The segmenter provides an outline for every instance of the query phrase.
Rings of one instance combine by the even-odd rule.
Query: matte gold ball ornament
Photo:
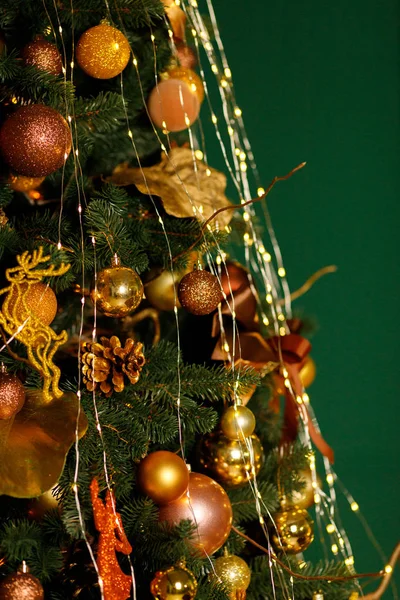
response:
[[[101,24],[87,30],[79,39],[76,49],[76,58],[79,65],[86,74],[97,79],[110,79],[120,74],[128,64],[130,56],[130,46],[128,41],[124,34],[116,28],[106,24]]]
[[[28,572],[28,569],[25,562],[17,572],[8,576],[0,582],[0,600],[44,600],[44,590],[39,580]]]
[[[251,436],[254,431],[256,423],[254,413],[248,408],[245,406],[240,405],[236,406],[231,406],[226,409],[222,415],[220,425],[223,434],[230,439],[236,440]]]
[[[314,361],[311,356],[307,356],[306,360],[304,364],[299,373],[301,381],[304,387],[307,388],[314,382],[316,375],[316,365]]]
[[[182,272],[174,272],[173,274],[168,270],[164,270],[157,276],[157,268],[155,268],[150,270],[148,277],[150,282],[145,283],[145,295],[148,302],[155,308],[161,311],[170,311],[174,309],[175,305],[175,297],[176,299],[176,305],[179,309],[181,305],[180,305],[177,294],[178,283],[182,277]]]
[[[150,585],[150,591],[156,600],[191,600],[195,598],[197,591],[198,584],[194,574],[182,563],[162,571],[158,571],[155,576]]]
[[[282,510],[274,515],[274,520],[275,526],[272,524],[272,541],[277,551],[281,551],[290,554],[297,554],[306,550],[312,542],[314,538],[314,533],[313,522],[306,510],[296,507]]]
[[[0,371],[0,420],[7,420],[16,415],[22,408],[25,402],[25,390],[23,385],[16,375],[8,373],[3,365]]]
[[[106,316],[119,318],[127,316],[135,310],[139,305],[142,299],[144,290],[141,279],[133,269],[126,267],[122,267],[117,257],[115,256],[111,267],[100,271],[92,285],[90,293],[91,298],[96,307]]]
[[[200,269],[196,269],[185,275],[180,282],[178,289],[178,296],[182,307],[190,313],[200,317],[206,315],[216,310],[223,297],[220,285],[216,276],[209,272]]]
[[[224,585],[225,589],[229,592],[229,595],[232,600],[236,600],[238,592],[245,592],[250,585],[251,575],[251,570],[245,561],[240,557],[233,555],[226,555],[216,559],[214,566],[215,573],[220,582]]]
[[[165,451],[157,451],[149,454],[140,462],[137,473],[137,481],[141,491],[151,498],[155,503],[160,505],[167,504],[180,498],[187,490],[189,483],[189,471],[187,466],[183,460],[177,455],[171,452]]]
[[[27,44],[22,50],[21,55],[25,64],[34,66],[40,70],[44,71],[56,76],[61,74],[62,70],[62,60],[61,55],[56,45],[49,42],[39,38]]]

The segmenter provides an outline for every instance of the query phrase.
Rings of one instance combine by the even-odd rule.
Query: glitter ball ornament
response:
[[[299,373],[301,381],[304,387],[307,388],[312,384],[315,378],[316,374],[316,366],[314,361],[311,356],[307,356],[306,360],[304,364]]]
[[[232,600],[236,600],[237,593],[243,593],[249,586],[251,578],[251,570],[245,561],[240,557],[233,555],[226,555],[216,559],[214,566],[215,573],[218,579],[224,586]]]
[[[178,288],[178,296],[182,307],[192,314],[197,315],[206,315],[216,310],[223,297],[217,277],[207,271],[197,269],[184,276],[181,281]]]
[[[38,68],[39,70],[44,71],[57,76],[61,74],[62,70],[62,60],[61,55],[57,47],[53,44],[43,39],[36,39],[24,47],[21,53],[23,60],[26,65],[32,65]]]
[[[11,188],[15,191],[25,193],[38,188],[44,180],[44,177],[28,177],[21,175],[17,175],[11,174],[9,177],[8,182]]]
[[[76,58],[79,65],[86,74],[94,78],[101,79],[110,79],[120,74],[128,64],[130,56],[130,47],[127,38],[117,29],[111,26],[103,24],[88,29],[81,37],[78,42],[76,49]]]
[[[135,271],[127,267],[121,267],[118,259],[114,259],[112,266],[102,270],[98,273],[96,279],[93,283],[90,294],[93,302],[100,311],[107,316],[120,318],[126,316],[134,311],[141,302],[143,295],[143,285],[141,280]]]
[[[39,177],[46,176],[55,171],[63,165],[71,150],[71,136],[67,122],[59,113],[52,108],[41,104],[33,104],[20,108],[7,119],[0,130],[0,149],[5,161],[15,173],[29,177]]]
[[[25,563],[24,563],[20,570],[8,576],[0,582],[0,600],[44,600],[44,590],[39,580],[29,573]]]
[[[186,83],[177,79],[166,79],[158,84],[151,92],[148,101],[148,108],[149,114],[155,126],[173,132],[181,131],[186,129],[195,122],[198,117],[200,109],[200,104],[198,98]]]
[[[227,487],[239,487],[246,484],[248,481],[253,479],[259,472],[263,463],[263,449],[259,438],[254,434],[247,439],[252,441],[252,452],[247,446],[246,441],[235,440],[229,439],[219,432],[214,432],[207,435],[202,439],[200,447],[200,463],[204,469],[215,479]]]
[[[275,526],[272,524],[272,541],[277,551],[281,551],[290,554],[297,554],[306,550],[312,542],[314,538],[313,522],[305,509],[301,509],[296,506],[287,510],[282,510],[274,515],[274,520]]]
[[[137,481],[142,492],[148,496],[157,504],[166,504],[174,501],[181,497],[187,490],[189,483],[189,471],[184,461],[174,453],[166,451],[156,451],[146,456],[139,465],[137,476]]]
[[[21,284],[22,291],[27,290],[24,298],[27,309],[43,323],[50,326],[56,315],[58,307],[56,295],[52,289],[42,282],[38,282],[29,286],[26,284]],[[30,315],[25,310],[22,298],[18,300],[15,292],[13,296],[15,304],[15,311],[21,322]]]
[[[224,489],[211,478],[199,473],[190,473],[188,495],[184,494],[177,500],[161,507],[159,515],[160,521],[166,521],[172,524],[179,524],[181,520],[190,520],[196,524],[196,530],[190,541],[196,552],[206,553],[210,555],[217,551],[225,542],[229,535],[232,523],[232,508],[228,497]]]
[[[185,567],[182,562],[165,570],[157,572],[150,585],[150,590],[155,599],[160,600],[191,600],[196,597],[197,589],[197,581],[193,573]]]
[[[202,103],[204,96],[204,87],[201,79],[197,73],[189,68],[181,67],[173,67],[168,70],[167,75],[169,79],[177,79],[187,84],[192,92],[197,96],[199,103]]]
[[[9,419],[18,413],[22,408],[25,402],[25,390],[23,385],[17,376],[7,373],[3,366],[0,375],[0,420],[4,420]]]
[[[252,411],[245,406],[239,405],[237,407],[231,406],[226,409],[222,415],[220,424],[223,434],[230,439],[236,440],[237,439],[242,439],[251,435],[254,431],[256,423],[255,417]]]

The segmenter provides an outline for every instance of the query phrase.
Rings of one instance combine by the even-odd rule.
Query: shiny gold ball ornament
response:
[[[217,551],[225,542],[231,530],[232,520],[232,507],[228,496],[223,488],[211,478],[205,475],[191,472],[189,480],[188,494],[184,494],[177,500],[161,507],[159,514],[160,521],[166,521],[174,525],[179,524],[181,520],[191,520],[196,526],[196,530],[193,536],[189,541],[197,553],[210,555]]]
[[[256,423],[255,417],[253,412],[245,406],[239,405],[237,406],[231,406],[226,409],[222,415],[220,425],[223,434],[228,438],[233,440],[242,439],[251,436],[254,431]]]
[[[190,68],[186,68],[182,66],[177,66],[169,69],[167,73],[168,78],[181,80],[188,85],[193,94],[195,94],[200,104],[204,101],[204,86],[202,81],[198,74]]]
[[[62,167],[71,150],[71,134],[66,120],[53,108],[40,104],[31,104],[20,108],[6,120],[0,130],[0,150],[6,163],[10,166],[13,172],[28,177],[42,177],[50,174]]]
[[[200,463],[209,475],[227,487],[239,487],[254,479],[259,472],[263,463],[264,458],[262,445],[258,437],[254,434],[245,440],[233,440],[226,437],[221,432],[214,432],[205,436],[202,440],[200,448]],[[251,448],[246,444],[251,440]]]
[[[62,70],[62,58],[57,46],[43,39],[39,38],[27,44],[23,49],[21,53],[25,65],[32,65],[38,68],[39,70],[44,71],[56,76],[61,74]]]
[[[9,177],[8,182],[11,188],[15,191],[25,193],[37,189],[45,179],[44,177],[28,177],[21,175],[17,175],[11,174]]]
[[[142,492],[148,496],[157,504],[164,505],[179,499],[186,491],[189,484],[189,470],[183,459],[171,452],[167,451],[157,451],[147,455],[139,464],[137,475],[137,482]]]
[[[135,271],[127,267],[122,267],[116,258],[111,267],[101,270],[97,275],[97,279],[93,282],[90,294],[91,298],[96,307],[106,316],[119,318],[127,316],[135,310],[141,302],[144,290],[142,282],[140,278]]]
[[[87,30],[79,39],[76,49],[76,58],[79,65],[86,74],[94,78],[101,79],[110,79],[120,74],[128,64],[130,56],[130,47],[127,39],[121,31],[107,24],[101,24]]]
[[[200,269],[196,269],[185,275],[180,282],[178,289],[178,294],[179,300],[183,308],[192,314],[199,316],[207,315],[216,310],[223,297],[220,285],[216,276],[209,272]]]
[[[214,564],[215,573],[220,582],[222,583],[232,599],[235,600],[237,592],[244,592],[249,586],[251,578],[251,570],[245,561],[240,557],[233,555],[228,555],[217,558]]]
[[[310,469],[306,469],[299,472],[300,478],[304,484],[304,487],[299,491],[293,491],[289,498],[286,498],[289,504],[297,507],[302,509],[306,509],[311,507],[314,503],[314,497],[316,490],[313,485],[313,481],[311,471]],[[322,487],[322,483],[321,479],[317,474],[316,483],[320,489]]]
[[[25,402],[25,390],[23,385],[17,376],[7,373],[3,366],[0,372],[0,420],[6,420],[16,415],[22,408]]]
[[[181,563],[177,566],[173,566],[165,570],[157,572],[150,585],[151,592],[155,599],[160,600],[191,600],[195,598],[197,591],[198,584],[194,574]]]
[[[312,384],[315,378],[316,374],[316,365],[314,361],[311,356],[307,356],[306,360],[304,364],[299,373],[301,381],[304,387],[307,388]]]
[[[23,566],[15,573],[9,575],[0,582],[0,600],[44,600],[44,590],[39,580],[29,573],[25,563],[23,563]]]
[[[312,542],[314,538],[313,522],[306,510],[297,507],[293,507],[286,510],[282,510],[274,515],[274,523],[272,531],[272,541],[277,551],[281,551],[290,554],[297,554],[306,550]]]

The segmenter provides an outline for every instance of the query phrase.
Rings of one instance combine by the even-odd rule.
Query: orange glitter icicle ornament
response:
[[[91,483],[90,488],[95,526],[100,535],[99,538],[97,561],[99,572],[103,585],[104,600],[127,600],[130,596],[132,584],[131,576],[127,575],[121,570],[116,556],[116,552],[120,552],[127,555],[132,552],[132,548],[125,534],[120,514],[115,511],[115,499],[111,491],[107,491],[105,504],[98,496],[99,488],[96,478],[94,478]]]

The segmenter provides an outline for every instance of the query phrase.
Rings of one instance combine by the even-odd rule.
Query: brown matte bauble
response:
[[[39,580],[31,574],[22,572],[17,572],[8,576],[0,582],[0,600],[44,600],[44,590]]]
[[[303,366],[300,371],[299,375],[301,380],[304,387],[307,388],[312,384],[315,378],[316,374],[316,366],[314,361],[311,356],[307,356],[306,360]]]
[[[189,68],[180,66],[169,68],[167,74],[168,78],[181,80],[187,84],[192,92],[196,95],[200,103],[204,100],[204,86],[202,81],[198,74],[194,71]]]
[[[187,490],[189,483],[189,470],[183,459],[171,452],[167,451],[156,451],[146,456],[139,464],[137,475],[137,481],[141,491],[151,498],[156,504],[167,504],[176,500],[182,496]]]
[[[300,478],[305,485],[300,491],[293,491],[288,501],[291,505],[295,505],[299,508],[306,509],[311,507],[314,503],[315,487],[314,489],[313,484],[312,475],[310,469],[305,469],[299,473]],[[319,488],[323,487],[322,486],[322,482],[319,476],[317,474],[317,483]]]
[[[156,600],[191,600],[195,598],[197,591],[197,581],[193,573],[182,564],[180,564],[162,571],[158,571],[155,576],[150,585],[150,591]]]
[[[261,443],[258,437],[254,434],[247,439],[252,441],[252,455],[244,441],[229,439],[219,432],[213,432],[202,439],[200,450],[200,463],[205,470],[214,478],[225,486],[233,488],[245,485],[249,480],[253,480],[260,470],[264,460],[263,449]]]
[[[197,96],[193,93],[188,85],[182,81],[177,79],[166,79],[158,84],[151,92],[148,101],[148,108],[149,114],[155,126],[173,132],[181,131],[186,129],[195,122],[198,117],[200,109],[200,104]]]
[[[93,302],[102,313],[107,316],[120,318],[128,315],[136,309],[142,300],[144,288],[141,280],[135,271],[127,267],[117,266],[113,266],[102,270],[97,274],[96,282],[93,283],[90,294]]]
[[[61,74],[62,70],[62,60],[61,55],[57,47],[53,44],[43,39],[36,39],[28,44],[24,47],[21,54],[24,62],[27,65],[32,65],[38,68],[39,70],[47,72],[56,76]]]
[[[28,177],[21,175],[17,175],[11,174],[9,177],[8,182],[11,188],[15,191],[25,193],[37,189],[45,179],[44,177]]]
[[[200,316],[209,314],[217,308],[223,297],[217,277],[211,273],[207,271],[196,269],[184,276],[181,281],[178,288],[178,297],[183,308],[192,314]]]
[[[256,423],[255,417],[253,412],[245,406],[239,405],[235,407],[233,406],[228,407],[223,413],[221,418],[220,425],[223,434],[230,439],[235,440],[250,436],[254,431]]]
[[[194,549],[204,556],[205,552],[210,555],[217,551],[225,542],[229,535],[232,523],[232,509],[230,501],[224,489],[211,478],[199,473],[191,473],[190,476],[188,492],[176,501],[161,507],[159,517],[161,521],[166,521],[172,524],[179,524],[181,520],[190,520],[194,522],[197,528],[190,542]]]
[[[192,48],[176,40],[176,56],[179,62],[181,67],[192,69],[197,65],[197,59],[195,53]]]
[[[40,104],[32,104],[20,108],[7,119],[0,130],[0,149],[5,161],[15,173],[29,177],[42,177],[51,174],[63,165],[71,150],[71,134],[66,120],[53,108]]]
[[[240,557],[233,555],[229,555],[216,558],[214,565],[214,571],[217,577],[229,593],[230,599],[235,600],[236,598],[236,593],[245,591],[249,586],[251,578],[251,570],[245,561]]]
[[[0,372],[0,420],[4,420],[9,419],[17,414],[22,408],[25,402],[25,390],[23,385],[16,375]]]
[[[111,26],[105,24],[101,24],[87,30],[79,39],[76,49],[76,58],[79,65],[86,74],[94,78],[101,79],[110,79],[120,74],[128,64],[130,56],[130,47],[127,39],[122,32]]]
[[[313,521],[305,509],[301,509],[296,506],[286,510],[282,510],[274,515],[275,528],[272,524],[272,541],[277,551],[284,552],[288,554],[297,554],[306,550],[312,542],[314,537]]]

